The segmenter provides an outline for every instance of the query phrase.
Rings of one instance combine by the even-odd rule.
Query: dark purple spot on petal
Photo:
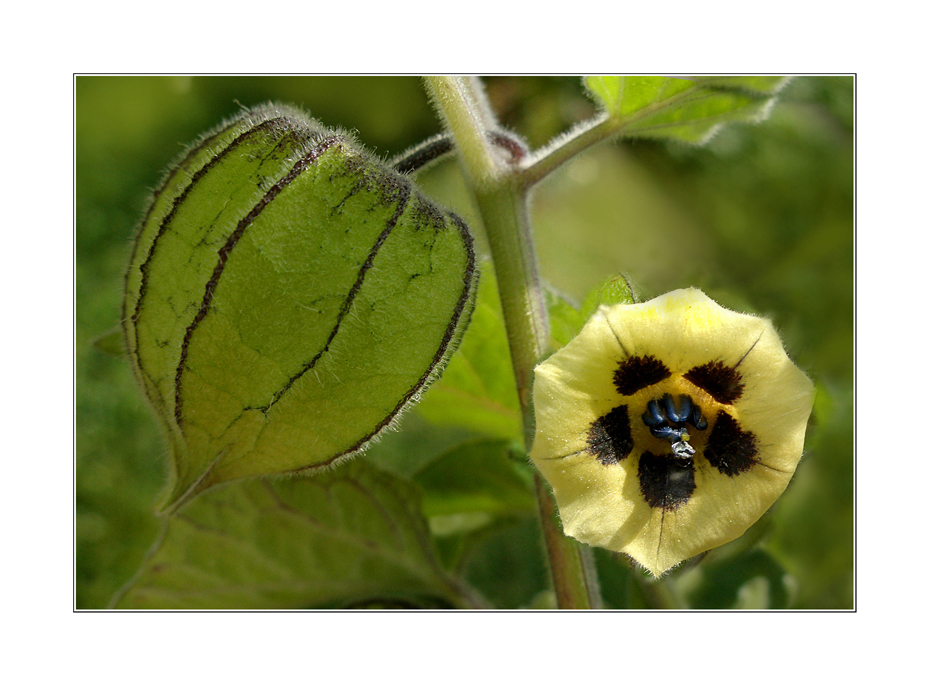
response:
[[[721,361],[715,361],[703,365],[694,367],[683,376],[686,379],[709,394],[719,403],[731,405],[742,396],[744,385],[740,374],[735,368],[726,366]]]
[[[655,455],[646,451],[640,458],[638,474],[641,493],[649,506],[667,511],[675,510],[688,501],[695,490],[694,469],[693,460],[676,458],[671,455]]]
[[[652,356],[635,356],[627,359],[620,363],[614,374],[614,383],[619,393],[623,395],[630,395],[646,387],[657,383],[669,377],[671,373],[664,363]]]
[[[718,414],[703,455],[720,473],[732,477],[748,470],[757,462],[754,458],[757,453],[757,440],[754,433],[741,430],[738,422],[728,414],[722,411]]]
[[[633,448],[633,444],[627,406],[622,405],[613,409],[608,413],[594,421],[589,429],[587,434],[588,452],[597,456],[598,461],[605,465],[612,465],[627,457]]]

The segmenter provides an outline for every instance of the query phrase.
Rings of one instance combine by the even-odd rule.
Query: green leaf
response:
[[[365,452],[365,458],[378,466],[403,478],[411,478],[426,465],[449,450],[465,442],[475,440],[475,433],[467,429],[451,426],[438,426],[421,417],[415,411],[404,415],[396,431],[387,432]]]
[[[585,298],[580,311],[583,321],[587,321],[601,305],[630,304],[636,302],[634,290],[628,278],[623,275],[617,275],[609,278],[600,286],[589,293]]]
[[[525,456],[514,441],[498,440],[474,440],[459,445],[434,458],[413,476],[423,492],[423,510],[445,566],[455,570],[492,534],[528,517],[535,520],[537,508],[532,473]]]
[[[290,608],[359,606],[373,603],[462,606],[474,603],[440,567],[420,510],[418,489],[409,482],[382,471],[361,459],[312,477],[283,480],[251,480],[208,492],[166,520],[161,537],[132,581],[113,600],[116,608]]]
[[[577,306],[571,303],[566,296],[551,287],[547,287],[544,294],[550,327],[550,348],[555,351],[567,344],[581,329],[587,320],[579,310]]]
[[[508,522],[506,526],[483,532],[473,540],[468,541],[468,548],[459,563],[461,573],[471,586],[480,590],[483,596],[496,607],[505,608],[529,607],[541,593],[551,589],[551,578],[545,557],[542,535],[538,516],[527,516]]]
[[[169,435],[174,469],[164,507],[172,507],[213,485],[248,476],[289,473],[328,465],[362,450],[402,412],[441,370],[462,334],[474,294],[475,270],[471,235],[462,220],[432,204],[401,177],[358,148],[345,133],[327,130],[294,108],[269,106],[250,110],[204,137],[169,173],[154,197],[139,233],[128,274],[123,316],[128,349],[139,379]]]
[[[621,94],[620,89],[624,82],[621,77],[611,76],[597,76],[593,75],[585,77],[584,82],[587,89],[594,100],[609,112],[612,112],[621,100]]]
[[[457,353],[452,357],[440,380],[434,383],[417,409],[417,413],[435,424],[468,428],[486,436],[513,439],[522,437],[522,429],[519,405],[496,283],[492,269],[483,269],[477,297],[468,330]]]
[[[563,347],[577,335],[599,306],[635,302],[632,287],[625,276],[620,275],[609,278],[586,296],[580,308],[576,307],[568,301],[567,297],[550,288],[546,290],[546,304],[550,319],[550,342],[553,350]]]
[[[510,441],[484,440],[464,444],[445,453],[415,474],[415,480],[423,490],[423,511],[429,517],[456,515],[466,513],[486,513],[495,516],[536,511],[536,504],[532,476],[524,460],[525,469],[521,471],[513,455]]]
[[[588,76],[584,82],[592,96],[605,110],[617,133],[629,137],[673,139],[691,143],[702,143],[709,139],[721,125],[736,122],[758,122],[766,117],[776,95],[789,79],[781,76],[703,77],[687,79],[654,76]]]
[[[794,582],[777,560],[764,550],[756,548],[742,555],[728,558],[716,564],[706,562],[690,573],[696,578],[688,580],[686,592],[690,607],[696,609],[717,608],[764,609],[784,609],[790,605]]]

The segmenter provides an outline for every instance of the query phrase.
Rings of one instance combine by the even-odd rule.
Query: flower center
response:
[[[707,421],[703,418],[700,407],[692,401],[691,397],[687,395],[680,395],[677,404],[670,394],[666,394],[660,399],[650,400],[647,405],[647,410],[642,416],[643,421],[654,437],[670,441],[674,456],[680,458],[688,458],[695,454],[695,450],[689,443],[691,437],[687,428],[688,424],[700,431],[707,429],[708,425]]]

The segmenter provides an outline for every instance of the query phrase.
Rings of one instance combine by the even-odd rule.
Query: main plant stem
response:
[[[484,224],[492,255],[521,409],[525,448],[531,448],[535,429],[532,395],[533,369],[546,353],[549,343],[549,328],[544,296],[540,283],[528,214],[528,181],[508,155],[493,147],[488,134],[496,130],[496,122],[485,101],[479,80],[459,77],[426,77],[426,85],[433,103],[456,142],[466,175]],[[562,608],[591,608],[601,605],[591,551],[561,533],[553,497],[546,483],[537,475],[535,482],[541,522],[558,604]]]

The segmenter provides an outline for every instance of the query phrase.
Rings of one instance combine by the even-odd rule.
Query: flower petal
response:
[[[770,321],[724,309],[697,289],[676,290],[646,303],[601,307],[573,341],[536,368],[535,402],[537,429],[531,458],[553,488],[566,534],[586,543],[628,554],[657,576],[689,557],[737,538],[761,516],[785,489],[801,457],[806,426],[813,402],[813,385],[789,359]],[[661,407],[672,426],[649,411],[649,403],[669,396]],[[667,403],[678,397],[680,411]]]

